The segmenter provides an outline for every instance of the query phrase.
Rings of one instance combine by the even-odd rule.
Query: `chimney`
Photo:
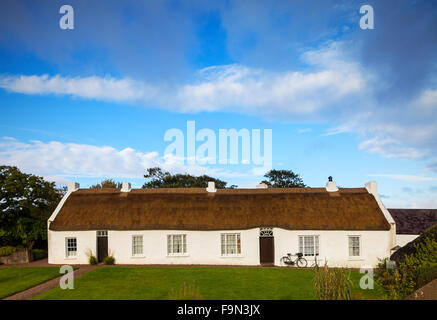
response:
[[[328,181],[326,185],[326,190],[329,192],[337,192],[339,190],[337,186],[335,180],[334,182],[332,176],[329,176],[328,179]]]
[[[75,182],[68,182],[67,185],[67,190],[68,192],[72,192],[76,191],[80,188],[80,184]]]
[[[122,185],[121,192],[130,192],[131,190],[131,183],[127,182],[123,182]]]
[[[217,191],[217,189],[215,187],[215,183],[214,181],[210,181],[209,183],[208,181],[208,187],[206,189],[207,192],[211,192],[213,193]]]
[[[377,195],[377,182],[375,181],[370,181],[365,184],[365,187],[370,194]]]
[[[255,187],[258,189],[267,189],[268,187],[268,185],[264,183],[260,183]]]

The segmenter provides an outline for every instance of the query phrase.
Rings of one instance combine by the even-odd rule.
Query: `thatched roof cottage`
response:
[[[266,264],[281,265],[281,258],[287,254],[301,252],[310,266],[316,258],[321,264],[326,260],[330,265],[358,267],[366,265],[377,265],[378,259],[390,256],[390,249],[395,246],[395,222],[378,196],[376,182],[369,182],[362,188],[337,188],[335,182],[329,181],[325,188],[268,189],[264,186],[254,189],[216,189],[213,182],[207,188],[177,189],[131,189],[130,184],[124,183],[122,189],[79,189],[78,183],[70,183],[68,191],[48,222],[49,263],[60,264],[88,264],[88,255],[94,255],[101,261],[107,254],[114,255],[117,264],[164,264],[255,265]]]

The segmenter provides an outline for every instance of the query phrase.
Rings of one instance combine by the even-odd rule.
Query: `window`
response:
[[[75,257],[77,253],[77,242],[76,238],[66,238],[66,256],[69,257]]]
[[[273,228],[260,228],[260,237],[273,237]]]
[[[106,237],[108,236],[108,232],[106,231],[97,231],[97,236],[100,237]]]
[[[167,243],[168,255],[178,255],[185,254],[187,253],[186,234],[175,234],[173,235],[168,235],[167,238]]]
[[[355,257],[361,255],[360,244],[360,236],[349,236],[349,256]]]
[[[132,237],[132,254],[133,256],[138,255],[142,255],[143,253],[143,236],[141,235],[135,235],[133,236]]]
[[[299,236],[299,252],[304,254],[302,255],[306,256],[310,256],[319,255],[319,236],[317,235],[311,235],[309,236]]]
[[[241,254],[241,245],[240,234],[238,233],[230,233],[228,234],[221,234],[221,254],[224,255],[230,255]]]

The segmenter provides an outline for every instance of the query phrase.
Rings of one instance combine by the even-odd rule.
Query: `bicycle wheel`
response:
[[[304,258],[300,258],[298,259],[297,259],[296,263],[297,267],[298,267],[302,268],[307,267],[307,260]]]
[[[280,261],[282,267],[283,266],[290,266],[291,264],[290,265],[290,261],[289,257],[285,256],[283,257],[282,257]]]

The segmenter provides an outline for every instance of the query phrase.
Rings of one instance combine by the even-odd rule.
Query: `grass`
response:
[[[270,300],[295,299],[315,299],[315,291],[313,281],[314,271],[310,269],[276,268],[239,268],[227,267],[223,268],[205,267],[115,267],[102,267],[89,272],[74,281],[75,290],[62,290],[58,287],[34,298],[54,300],[71,299],[77,300],[110,299],[169,299],[169,293],[174,292],[186,284],[197,287],[200,295],[205,299],[229,300],[250,299],[259,300],[266,299]],[[359,280],[361,276],[358,271],[352,270],[351,276],[356,296],[363,299],[369,298],[371,296],[359,288]],[[384,292],[379,288],[370,292],[374,298],[380,297]]]
[[[1,267],[0,270],[0,299],[11,295],[37,285],[44,282],[62,275],[59,272],[59,267],[17,267],[5,268]]]

